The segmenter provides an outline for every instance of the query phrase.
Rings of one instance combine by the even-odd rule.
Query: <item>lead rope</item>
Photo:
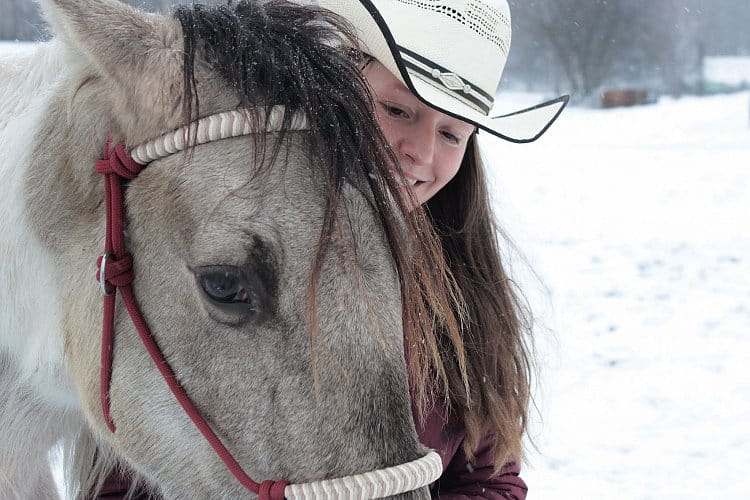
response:
[[[236,479],[247,489],[258,494],[260,500],[283,500],[287,481],[265,481],[259,484],[252,480],[244,471],[211,428],[194,405],[164,357],[138,307],[132,287],[134,277],[132,269],[134,259],[126,252],[124,230],[124,199],[122,189],[122,181],[135,179],[144,167],[133,160],[121,144],[111,149],[109,138],[106,143],[103,158],[96,162],[95,170],[105,177],[106,232],[105,253],[97,259],[97,277],[104,291],[104,313],[101,358],[100,396],[104,418],[109,429],[114,433],[116,429],[111,416],[109,392],[112,370],[114,318],[117,289],[121,292],[122,299],[144,345],[170,389],[189,417]]]

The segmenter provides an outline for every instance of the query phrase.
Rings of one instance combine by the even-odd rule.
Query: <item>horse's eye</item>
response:
[[[198,272],[198,281],[205,295],[212,301],[218,304],[246,304],[252,306],[255,295],[250,288],[248,281],[244,276],[240,268],[229,266],[211,266],[202,268]]]
[[[225,303],[237,302],[238,294],[242,291],[239,276],[227,268],[226,270],[220,270],[210,271],[201,275],[200,279],[200,283],[203,290],[209,298],[218,302]]]
[[[207,306],[206,312],[215,320],[230,325],[241,325],[248,321],[261,321],[269,317],[273,312],[274,298],[268,294],[268,286],[258,271],[249,266],[209,265],[192,269],[205,306]]]

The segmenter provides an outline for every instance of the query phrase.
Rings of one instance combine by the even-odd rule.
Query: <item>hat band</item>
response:
[[[434,86],[484,115],[488,115],[494,102],[494,98],[475,85],[462,78],[457,74],[401,46],[398,46],[405,66],[426,82]]]

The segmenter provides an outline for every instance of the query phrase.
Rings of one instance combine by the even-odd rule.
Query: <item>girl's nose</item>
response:
[[[412,165],[421,166],[429,166],[433,158],[435,146],[435,134],[426,127],[414,127],[407,136],[402,139],[399,151],[402,157],[406,157]]]

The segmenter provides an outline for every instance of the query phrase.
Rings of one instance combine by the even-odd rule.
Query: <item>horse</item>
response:
[[[249,0],[222,7],[179,7],[171,17],[138,11],[115,0],[39,0],[54,37],[0,59],[0,417],[0,498],[57,498],[49,455],[61,448],[68,497],[89,498],[112,471],[124,465],[138,486],[162,498],[424,498],[443,466],[416,438],[404,345],[406,314],[404,283],[420,272],[411,261],[414,235],[389,166],[389,152],[372,113],[371,97],[348,47],[355,43],[346,24],[325,10],[276,1]],[[368,484],[389,474],[408,487]]]

